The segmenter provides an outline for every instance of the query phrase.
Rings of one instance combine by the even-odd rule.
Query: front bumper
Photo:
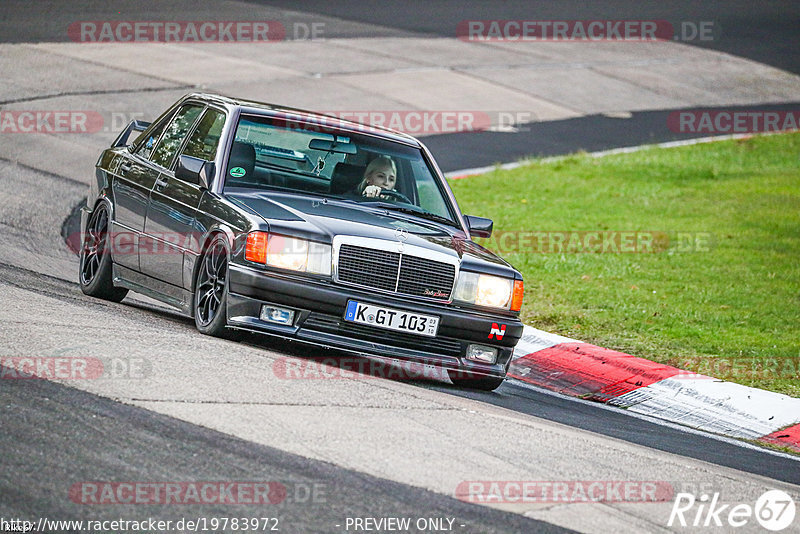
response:
[[[451,369],[466,370],[493,376],[505,376],[515,346],[522,334],[523,325],[516,317],[446,306],[431,302],[422,302],[336,285],[324,280],[316,280],[277,273],[269,273],[237,264],[231,264],[229,271],[229,292],[227,306],[228,324],[233,327],[262,332],[369,355],[409,360]],[[436,337],[420,336],[344,321],[346,302],[351,299],[391,308],[440,317],[439,328]],[[261,308],[265,303],[295,310],[295,319],[292,325],[283,326],[259,319]],[[465,359],[467,347],[471,343],[498,348],[496,364],[481,363]],[[504,333],[499,340],[492,332],[492,328],[504,327]]]

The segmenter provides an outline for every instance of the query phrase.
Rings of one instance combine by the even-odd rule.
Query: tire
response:
[[[114,287],[112,279],[112,263],[111,254],[108,249],[109,237],[109,214],[107,206],[101,203],[97,206],[87,223],[80,252],[79,273],[79,284],[83,293],[89,296],[119,303],[129,293],[126,288]]]
[[[223,235],[217,235],[208,245],[199,265],[194,289],[193,308],[196,327],[201,333],[215,337],[232,338],[232,331],[227,328],[228,263],[229,257],[227,241]]]
[[[504,381],[503,377],[490,376],[470,373],[470,372],[458,370],[449,370],[448,375],[452,383],[459,388],[470,389],[485,391],[493,391],[499,387]]]

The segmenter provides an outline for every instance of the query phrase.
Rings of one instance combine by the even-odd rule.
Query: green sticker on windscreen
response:
[[[246,173],[245,169],[241,167],[235,167],[230,169],[229,174],[233,177],[238,178],[244,176]]]

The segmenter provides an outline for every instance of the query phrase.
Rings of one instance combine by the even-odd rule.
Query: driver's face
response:
[[[382,168],[379,168],[373,171],[367,178],[368,185],[374,185],[379,187],[382,189],[394,189],[396,181],[396,177],[391,167],[386,167]]]

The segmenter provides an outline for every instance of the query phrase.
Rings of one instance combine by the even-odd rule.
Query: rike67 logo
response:
[[[729,531],[753,523],[753,519],[766,530],[776,532],[786,529],[794,522],[797,507],[792,497],[782,490],[770,490],[762,494],[753,505],[746,503],[721,503],[719,491],[711,495],[702,493],[699,498],[690,493],[677,493],[667,525],[669,527],[724,527]]]

